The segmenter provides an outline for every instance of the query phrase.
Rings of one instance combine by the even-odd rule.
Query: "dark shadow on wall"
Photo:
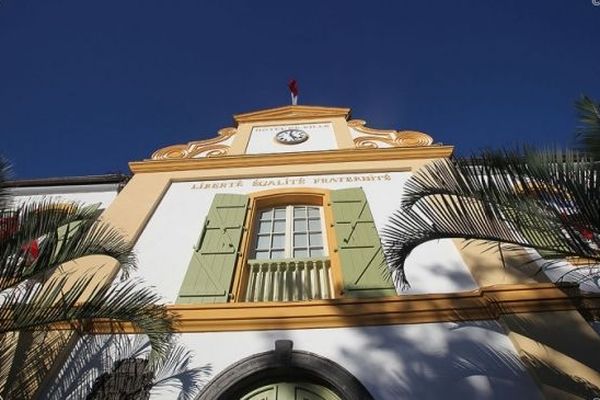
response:
[[[26,382],[10,381],[6,382],[5,393],[10,394],[4,398],[57,400],[112,399],[116,398],[143,399],[152,394],[171,392],[178,399],[192,399],[197,393],[200,387],[208,378],[211,372],[210,365],[192,368],[191,353],[174,342],[167,357],[154,365],[150,371],[146,368],[150,347],[145,335],[80,335],[73,331],[58,331],[61,335],[57,337],[57,331],[50,331],[51,335],[47,338],[48,332],[44,333],[45,341],[39,336],[37,345],[31,350],[24,364],[46,360],[48,367],[43,370],[43,377],[39,377],[27,387]],[[139,373],[139,377],[130,376],[131,369],[124,370],[123,366],[130,363],[135,360],[136,367],[134,372]],[[186,393],[185,397],[177,397],[178,393]],[[35,336],[41,333],[26,333]],[[58,352],[52,348],[62,350]],[[32,386],[38,389],[31,390]],[[62,352],[62,357],[57,355]]]
[[[399,325],[396,321],[386,321],[383,314],[379,315],[378,325],[299,331],[265,331],[261,334],[266,342],[284,339],[294,341],[294,349],[314,352],[322,356],[334,356],[339,364],[354,374],[367,388],[375,399],[456,399],[559,398],[586,399],[600,395],[598,387],[587,379],[583,378],[578,370],[566,370],[532,352],[515,351],[514,335],[517,333],[537,345],[548,348],[595,371],[600,371],[600,352],[598,336],[576,310],[560,312],[536,313],[529,315],[512,314],[507,317],[503,315],[498,320],[468,321],[449,322]],[[568,343],[577,337],[588,348],[587,352]],[[354,319],[354,314],[345,307],[338,307],[343,318]],[[316,349],[323,349],[321,339],[331,345],[320,353]],[[514,275],[521,279],[523,272],[516,270]],[[570,324],[557,331],[557,324]],[[449,271],[449,278],[453,280],[455,272]],[[406,311],[410,312],[412,306],[407,302]],[[505,272],[511,274],[512,267]],[[444,273],[440,265],[439,272]],[[324,334],[320,339],[318,333]]]

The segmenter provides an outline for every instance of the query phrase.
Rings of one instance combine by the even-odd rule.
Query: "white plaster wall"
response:
[[[439,323],[322,329],[200,333],[187,333],[179,335],[178,342],[191,351],[193,356],[189,368],[204,368],[203,383],[207,383],[233,364],[249,356],[273,350],[276,340],[292,340],[294,350],[309,352],[333,361],[356,377],[377,400],[414,399],[424,400],[501,399],[542,399],[541,394],[521,363],[512,344],[496,320],[458,323]],[[46,391],[48,399],[78,399],[87,396],[91,383],[102,373],[110,370],[114,361],[134,356],[144,357],[148,351],[146,337],[131,335],[115,335],[107,342],[108,336],[85,336],[65,364],[56,385]],[[151,400],[174,400],[178,398],[178,390],[151,391]],[[63,384],[68,384],[66,393]],[[82,388],[80,393],[74,387]]]
[[[175,300],[187,268],[195,244],[201,232],[202,224],[216,193],[247,193],[275,188],[312,187],[336,189],[361,186],[365,192],[378,229],[382,230],[390,215],[400,206],[400,195],[403,186],[410,174],[406,172],[392,172],[394,173],[326,175],[303,177],[292,177],[175,183],[171,185],[140,237],[135,248],[139,261],[139,274],[170,302]],[[477,287],[461,257],[450,240],[442,240],[427,243],[417,248],[407,261],[406,270],[412,289],[401,293],[432,293],[455,292],[471,290]]]
[[[546,259],[542,258],[536,250],[530,249],[524,249],[530,254],[535,263],[546,275],[552,282],[563,282],[578,283],[581,291],[593,293],[600,293],[600,281],[598,277],[600,274],[600,263],[595,263],[588,265],[582,265],[576,266],[565,260],[561,260],[557,259],[550,262]]]
[[[512,344],[495,321],[482,321],[470,323],[442,323],[326,329],[182,334],[181,343],[195,352],[195,366],[208,365],[212,368],[211,378],[241,359],[259,353],[273,350],[275,340],[285,339],[294,341],[294,349],[311,352],[334,361],[355,376],[377,400],[406,399],[540,399],[539,391],[520,362]],[[174,397],[153,397],[153,399],[170,399]]]
[[[76,202],[85,205],[90,205],[100,203],[102,208],[107,208],[117,196],[117,186],[113,184],[103,184],[101,185],[83,185],[67,186],[45,187],[19,188],[10,189],[14,196],[13,199],[16,204],[22,204],[29,201],[45,201],[50,200],[58,202]]]
[[[259,127],[253,127],[249,142],[246,150],[246,154],[280,153],[328,150],[336,149],[337,145],[332,124],[330,123],[312,123],[308,124],[278,125]],[[302,143],[296,144],[282,144],[275,140],[275,135],[280,131],[293,128],[303,130],[308,133],[309,139]]]

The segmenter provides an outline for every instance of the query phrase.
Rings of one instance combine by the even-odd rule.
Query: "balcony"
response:
[[[274,301],[278,302],[297,301],[303,301],[319,299],[328,299],[332,298],[330,262],[328,258],[313,258],[309,259],[249,260],[247,265],[248,273],[247,289],[244,298],[245,302],[265,302]]]

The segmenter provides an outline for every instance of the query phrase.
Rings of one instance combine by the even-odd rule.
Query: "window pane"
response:
[[[322,246],[322,237],[321,233],[311,233],[310,236],[310,245],[311,247],[318,246]]]
[[[271,228],[271,222],[269,221],[260,221],[259,223],[258,232],[261,233],[269,233]]]
[[[294,247],[303,247],[307,246],[307,235],[305,234],[294,234]]]
[[[313,217],[320,218],[320,214],[319,209],[318,207],[309,207],[308,210],[308,215],[309,217]]]
[[[283,234],[272,235],[272,248],[275,249],[284,249],[285,247],[285,235]]]
[[[321,248],[311,248],[310,251],[310,256],[313,257],[320,257],[324,255],[323,249]]]
[[[306,215],[306,207],[302,206],[295,206],[294,209],[294,217],[299,217],[304,218]]]
[[[271,259],[283,259],[285,256],[285,254],[283,250],[276,250],[271,252]]]
[[[309,220],[309,230],[312,231],[321,231],[321,225],[320,220],[316,219],[313,219]]]
[[[261,211],[260,215],[260,219],[263,220],[267,220],[271,219],[272,213],[272,209],[267,209],[269,210],[265,210]]]
[[[274,220],[273,231],[274,232],[278,232],[282,233],[285,232],[285,220],[276,220],[275,222]]]
[[[306,220],[302,219],[300,220],[294,220],[294,232],[305,232],[307,228]]]
[[[316,257],[323,257],[327,252],[324,248],[324,242],[321,212],[321,206],[295,205],[293,206],[282,206],[260,210],[258,212],[258,218],[255,236],[255,258],[260,260],[269,259],[301,258]]]
[[[304,258],[308,257],[308,250],[306,249],[295,249],[294,252],[294,258]]]
[[[274,211],[274,215],[275,219],[285,219],[286,217],[286,212],[285,208],[275,208]]]
[[[269,249],[269,243],[270,239],[269,235],[265,235],[261,236],[258,236],[257,245],[257,249]]]

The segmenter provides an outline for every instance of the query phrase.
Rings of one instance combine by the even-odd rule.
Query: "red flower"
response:
[[[581,228],[580,227],[579,232],[584,239],[587,240],[592,240],[594,239],[594,235],[592,231],[586,228]]]

